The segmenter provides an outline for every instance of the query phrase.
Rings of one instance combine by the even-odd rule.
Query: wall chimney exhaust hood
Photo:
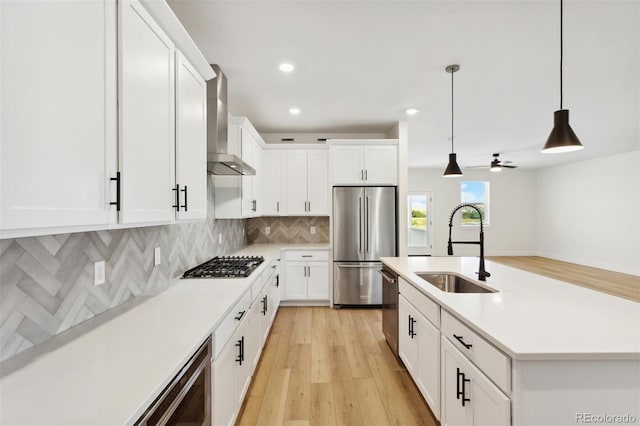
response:
[[[228,153],[228,122],[227,99],[227,82],[226,77],[218,65],[210,65],[216,74],[216,78],[210,80],[207,84],[207,172],[214,175],[255,175],[255,169],[246,163],[238,156]]]

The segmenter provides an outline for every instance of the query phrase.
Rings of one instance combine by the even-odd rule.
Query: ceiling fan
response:
[[[466,167],[470,169],[477,168],[489,168],[491,172],[500,172],[503,168],[514,169],[518,167],[514,165],[510,165],[513,163],[507,160],[503,161],[499,159],[499,153],[493,153],[493,160],[491,161],[489,166],[484,165],[482,166],[478,166]]]

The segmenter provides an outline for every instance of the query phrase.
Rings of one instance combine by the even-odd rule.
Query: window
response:
[[[473,204],[481,211],[484,225],[488,225],[490,216],[489,207],[489,182],[483,181],[462,181],[460,186],[461,202]],[[461,225],[479,225],[480,221],[480,218],[477,211],[472,208],[466,207],[461,210]]]
[[[408,245],[410,255],[423,255],[430,254],[430,245],[429,241],[430,223],[430,192],[425,191],[419,192],[410,192],[408,195],[408,212],[409,216],[408,225]]]

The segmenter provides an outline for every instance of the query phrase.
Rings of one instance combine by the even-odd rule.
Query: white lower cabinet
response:
[[[440,331],[401,294],[398,302],[399,318],[399,355],[432,411],[436,418],[440,419]]]
[[[284,262],[283,266],[284,272],[280,277],[280,282],[283,288],[282,300],[295,300],[304,301],[329,300],[329,254],[328,250],[286,250],[283,256]]]
[[[510,399],[496,386],[455,347],[443,335],[442,340],[442,376],[443,380],[442,393],[442,415],[441,426],[470,425],[481,425],[492,426],[511,425]]]
[[[297,261],[286,261],[285,266],[285,290],[283,300],[329,300],[329,263],[326,261],[313,262]]]

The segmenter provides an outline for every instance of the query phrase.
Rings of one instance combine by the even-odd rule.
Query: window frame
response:
[[[486,180],[464,180],[460,182],[459,190],[460,196],[460,203],[473,204],[484,204],[484,214],[482,223],[483,227],[487,227],[491,225],[491,214],[490,210],[491,206],[490,193],[490,181]],[[463,201],[463,191],[462,186],[467,182],[471,182],[475,183],[480,182],[484,184],[485,199],[483,203],[475,203],[471,202]],[[460,219],[459,225],[463,227],[478,227],[481,225],[478,223],[462,223],[462,214],[460,214]]]
[[[407,219],[408,221],[406,229],[407,235],[407,252],[410,256],[423,255],[429,256],[432,254],[433,244],[432,228],[433,226],[433,191],[430,189],[417,189],[408,191],[406,199],[407,207]],[[411,213],[412,211],[410,198],[413,196],[424,196],[426,199],[426,245],[411,245],[410,240],[409,233],[411,229]]]

